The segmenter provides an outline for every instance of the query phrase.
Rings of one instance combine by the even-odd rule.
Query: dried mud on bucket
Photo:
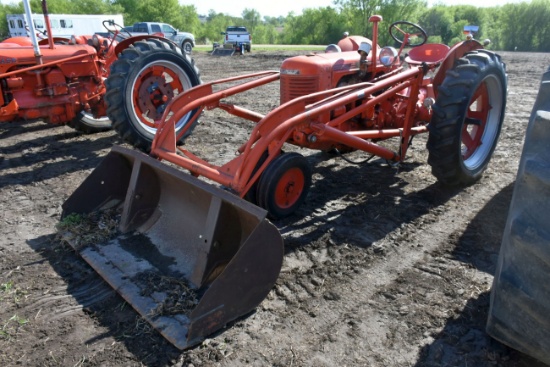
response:
[[[159,300],[157,307],[147,315],[150,317],[182,314],[186,315],[196,307],[199,301],[199,296],[196,291],[191,288],[185,279],[162,275],[152,271],[145,271],[133,276],[132,281],[142,290],[139,295]],[[118,228],[121,217],[121,210],[115,208],[101,211],[95,211],[88,214],[71,214],[67,216],[57,224],[58,236],[64,241],[71,244],[74,249],[80,251],[85,247],[93,247],[97,244],[105,243],[115,238],[121,234]]]
[[[196,307],[198,303],[198,296],[196,291],[191,288],[185,280],[178,278],[165,276],[152,272],[143,272],[139,274],[132,279],[142,290],[140,295],[152,297],[154,293],[166,294],[166,297],[149,316],[151,317],[158,316],[164,316],[182,314],[186,315]]]

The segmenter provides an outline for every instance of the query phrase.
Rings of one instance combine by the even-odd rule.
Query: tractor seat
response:
[[[412,48],[409,52],[404,61],[409,64],[413,64],[418,65],[424,62],[424,63],[433,64],[441,62],[447,55],[450,48],[449,46],[442,44],[424,44],[414,48]]]

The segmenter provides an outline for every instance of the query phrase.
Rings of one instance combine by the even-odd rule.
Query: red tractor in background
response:
[[[122,50],[152,44],[161,49],[170,49],[182,54],[178,46],[166,39],[156,36],[142,36],[132,37],[119,32],[122,27],[110,22],[102,23],[113,37],[102,37],[98,35],[77,35],[69,39],[52,37],[46,1],[42,0],[42,6],[47,32],[44,39],[38,41],[30,15],[30,6],[28,0],[24,0],[28,26],[32,37],[17,37],[9,38],[0,43],[0,123],[23,119],[40,119],[53,124],[66,124],[82,132],[91,133],[109,129],[113,126],[107,115],[107,106],[104,99],[106,89],[104,81],[110,75],[110,66]],[[189,88],[200,83],[198,77],[190,82]]]

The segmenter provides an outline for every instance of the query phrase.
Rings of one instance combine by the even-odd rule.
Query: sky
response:
[[[287,16],[289,12],[293,12],[297,15],[301,14],[303,9],[310,8],[316,8],[330,6],[334,6],[334,0],[242,0],[178,0],[182,5],[194,5],[199,15],[207,15],[211,9],[218,13],[223,13],[231,16],[240,17],[244,9],[254,9],[259,12],[262,17],[267,16],[276,17],[283,16]],[[438,3],[457,5],[490,6],[502,5],[506,3],[514,2],[531,1],[529,0],[431,0],[427,0],[429,5]],[[18,3],[20,0],[0,0],[1,4]]]
[[[303,9],[310,8],[316,8],[330,6],[334,6],[334,0],[266,0],[262,1],[254,0],[179,0],[182,5],[194,5],[199,15],[207,15],[211,9],[218,13],[223,13],[231,16],[240,17],[244,9],[254,9],[259,12],[262,17],[267,16],[275,17],[282,16],[287,16],[289,12],[293,12],[297,15],[301,14]],[[502,5],[506,3],[526,1],[527,0],[428,0],[429,4],[443,3],[441,4],[485,6],[491,6]]]

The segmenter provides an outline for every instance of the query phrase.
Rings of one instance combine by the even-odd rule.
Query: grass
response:
[[[59,222],[58,227],[60,229],[67,229],[80,224],[84,221],[84,217],[82,215],[74,213],[71,213],[64,218]]]
[[[13,282],[12,281],[8,281],[8,282],[0,284],[0,301],[3,301],[7,296],[12,297],[14,302],[17,303],[20,301],[21,297],[25,295],[27,293],[26,292],[17,287],[15,287]]]
[[[0,339],[11,340],[15,337],[20,327],[28,323],[28,319],[21,318],[16,313],[4,324],[0,330]]]
[[[19,317],[16,313],[5,322],[2,322],[0,330],[0,340],[3,339],[8,341],[13,339],[16,335],[18,331],[21,327],[29,322],[29,320],[24,318]],[[26,293],[17,288],[12,281],[8,281],[8,282],[0,284],[0,301],[4,301],[8,296],[13,298],[13,302],[18,303],[21,296]],[[1,308],[6,309],[5,304]]]
[[[258,45],[252,44],[252,54],[255,51],[270,51],[274,52],[303,50],[306,51],[324,51],[327,45],[267,45],[269,44],[262,45]],[[193,51],[212,51],[212,45],[196,45]]]

